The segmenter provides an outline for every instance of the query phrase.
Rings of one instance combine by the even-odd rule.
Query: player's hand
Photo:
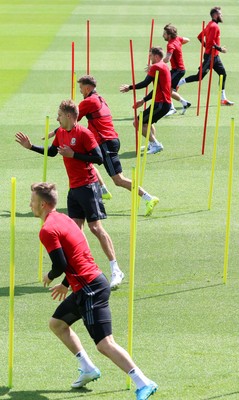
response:
[[[49,286],[49,284],[53,281],[49,279],[48,274],[48,273],[44,275],[43,280],[44,287]]]
[[[48,139],[49,139],[55,136],[56,135],[55,131],[53,131],[48,134]],[[45,140],[45,137],[40,138],[43,140]]]
[[[15,136],[16,140],[15,138],[16,142],[17,142],[25,148],[27,149],[31,149],[32,145],[28,136],[21,132],[17,132]]]
[[[228,52],[227,51],[227,48],[223,46],[221,48],[221,52],[224,53]]]
[[[59,146],[58,149],[58,153],[63,156],[65,157],[72,158],[74,157],[74,152],[69,146],[65,145],[63,146]]]
[[[129,91],[129,86],[131,85],[124,84],[120,86],[120,92],[125,93]]]
[[[144,99],[143,99],[136,101],[135,105],[134,105],[131,107],[136,109],[140,107],[144,104]]]
[[[53,287],[48,289],[53,293],[51,293],[51,297],[55,300],[58,298],[59,302],[60,301],[65,299],[68,292],[68,288],[61,283],[56,285]]]
[[[150,70],[151,66],[152,65],[147,65],[144,69],[145,72],[148,72]]]

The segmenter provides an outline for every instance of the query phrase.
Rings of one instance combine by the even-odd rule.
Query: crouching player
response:
[[[52,268],[43,278],[44,286],[47,286],[64,272],[65,276],[62,283],[54,285],[51,289],[53,299],[63,300],[54,313],[49,322],[50,329],[76,357],[79,363],[80,376],[72,385],[73,388],[80,388],[90,382],[98,379],[101,375],[100,371],[91,360],[84,349],[79,338],[70,326],[81,318],[89,334],[96,344],[97,350],[107,357],[128,375],[136,383],[136,400],[147,400],[158,388],[156,383],[146,377],[143,373],[135,364],[128,353],[113,340],[111,314],[109,306],[110,286],[108,281],[102,272],[95,263],[84,235],[75,222],[66,215],[56,211],[57,197],[57,191],[55,185],[50,183],[36,183],[31,186],[31,199],[30,206],[35,217],[41,218],[43,222],[39,235],[41,241],[48,253],[52,262]],[[70,285],[72,289],[71,294],[66,297]]]

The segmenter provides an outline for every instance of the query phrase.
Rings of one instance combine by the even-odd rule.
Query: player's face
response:
[[[87,85],[85,85],[80,82],[79,85],[80,91],[84,98],[88,96],[89,92],[89,86]]]
[[[217,22],[223,22],[223,16],[220,9],[219,11],[218,9],[217,16]]]
[[[62,128],[65,129],[68,127],[68,117],[66,113],[62,112],[63,111],[59,109],[58,112],[57,120]]]
[[[31,195],[30,207],[34,216],[36,217],[40,217],[41,216],[42,206],[42,201],[37,194],[33,191]]]
[[[165,30],[163,33],[163,37],[165,41],[168,41],[169,40],[169,36],[166,32]]]
[[[149,59],[150,57],[151,64],[155,64],[157,61],[155,55],[150,52],[149,55]]]

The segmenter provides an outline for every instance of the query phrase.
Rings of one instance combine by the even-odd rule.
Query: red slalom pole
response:
[[[149,43],[149,50],[151,49],[152,45],[153,38],[154,26],[154,19],[152,19],[151,24],[150,40]],[[148,57],[147,66],[149,66],[150,62],[150,58],[148,53]],[[147,96],[148,92],[148,87],[147,85],[145,92],[145,96]],[[146,108],[146,101],[144,104],[144,111]]]
[[[90,73],[90,22],[91,21],[87,20],[87,75],[91,74]]]
[[[71,72],[71,99],[74,99],[74,80],[75,64],[75,51],[74,42],[72,42],[71,51],[72,49],[72,55]]]
[[[134,63],[133,48],[133,44],[131,39],[130,42],[130,51],[131,65],[132,79],[133,93],[134,111],[135,132],[136,144],[136,154],[137,156],[138,142],[138,123],[136,107],[136,99],[135,80]]]
[[[207,98],[205,115],[204,126],[203,136],[202,147],[202,155],[204,155],[205,146],[206,136],[207,122],[208,116],[208,112],[210,96],[211,87],[212,75],[212,71],[214,62],[214,58],[215,50],[213,47],[211,54],[210,69],[210,73],[209,77],[208,86]]]
[[[202,65],[203,61],[204,45],[204,37],[205,21],[203,21],[202,24],[202,39],[201,43],[200,60],[199,78],[198,87],[198,94],[197,111],[197,116],[199,116],[200,106],[200,99],[201,91],[202,73]]]

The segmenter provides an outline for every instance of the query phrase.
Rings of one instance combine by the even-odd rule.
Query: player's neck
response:
[[[45,221],[49,215],[50,214],[55,211],[56,211],[55,207],[54,209],[45,209],[43,210],[41,215],[40,218],[41,218],[44,223]]]

